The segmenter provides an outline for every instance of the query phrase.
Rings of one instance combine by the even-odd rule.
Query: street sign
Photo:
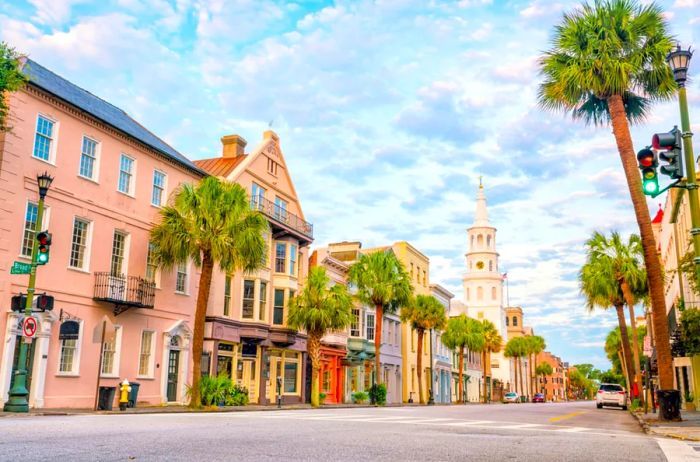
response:
[[[36,318],[32,317],[33,316],[29,316],[25,318],[23,325],[23,336],[30,339],[34,337],[36,333],[37,327],[37,323]]]
[[[31,264],[22,262],[14,261],[12,266],[11,269],[10,274],[30,274],[31,270]]]

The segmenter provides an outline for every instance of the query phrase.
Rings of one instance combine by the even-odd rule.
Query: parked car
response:
[[[515,392],[509,392],[505,394],[503,399],[504,403],[511,403],[520,402],[520,398],[518,394]]]
[[[604,384],[606,383],[600,385],[599,389],[596,395],[596,405],[599,410],[604,406],[615,406],[626,410],[628,401],[627,394],[624,388],[618,384]]]
[[[539,402],[544,403],[545,401],[545,399],[544,394],[540,393],[537,393],[533,396],[532,401],[533,403],[537,403]]]

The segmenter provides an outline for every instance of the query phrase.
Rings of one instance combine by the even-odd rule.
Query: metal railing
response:
[[[250,198],[251,209],[260,211],[270,218],[276,221],[284,224],[310,238],[313,238],[313,225],[294,214],[289,212],[284,208],[265,198],[257,196],[254,196]]]
[[[139,277],[133,276],[127,276],[120,274],[113,274],[109,272],[95,272],[94,299],[132,306],[152,308],[154,306],[155,290],[155,283]]]

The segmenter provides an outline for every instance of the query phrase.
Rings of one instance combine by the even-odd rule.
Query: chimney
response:
[[[263,138],[264,140],[273,139],[273,140],[278,142],[279,141],[279,137],[274,131],[270,130],[266,130],[263,134]]]
[[[234,158],[245,154],[244,149],[247,144],[246,140],[239,135],[227,135],[220,138],[223,146],[223,158]]]

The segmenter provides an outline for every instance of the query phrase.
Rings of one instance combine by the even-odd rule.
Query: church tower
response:
[[[476,207],[473,225],[467,230],[468,238],[468,250],[465,255],[466,259],[467,269],[463,277],[464,301],[467,307],[467,315],[478,320],[486,319],[492,322],[506,343],[507,339],[506,311],[503,305],[503,277],[499,269],[499,257],[496,244],[496,228],[489,223],[486,199],[481,178],[476,200]],[[505,385],[511,383],[510,370],[510,361],[503,357],[502,353],[492,354],[492,378],[501,380]]]

